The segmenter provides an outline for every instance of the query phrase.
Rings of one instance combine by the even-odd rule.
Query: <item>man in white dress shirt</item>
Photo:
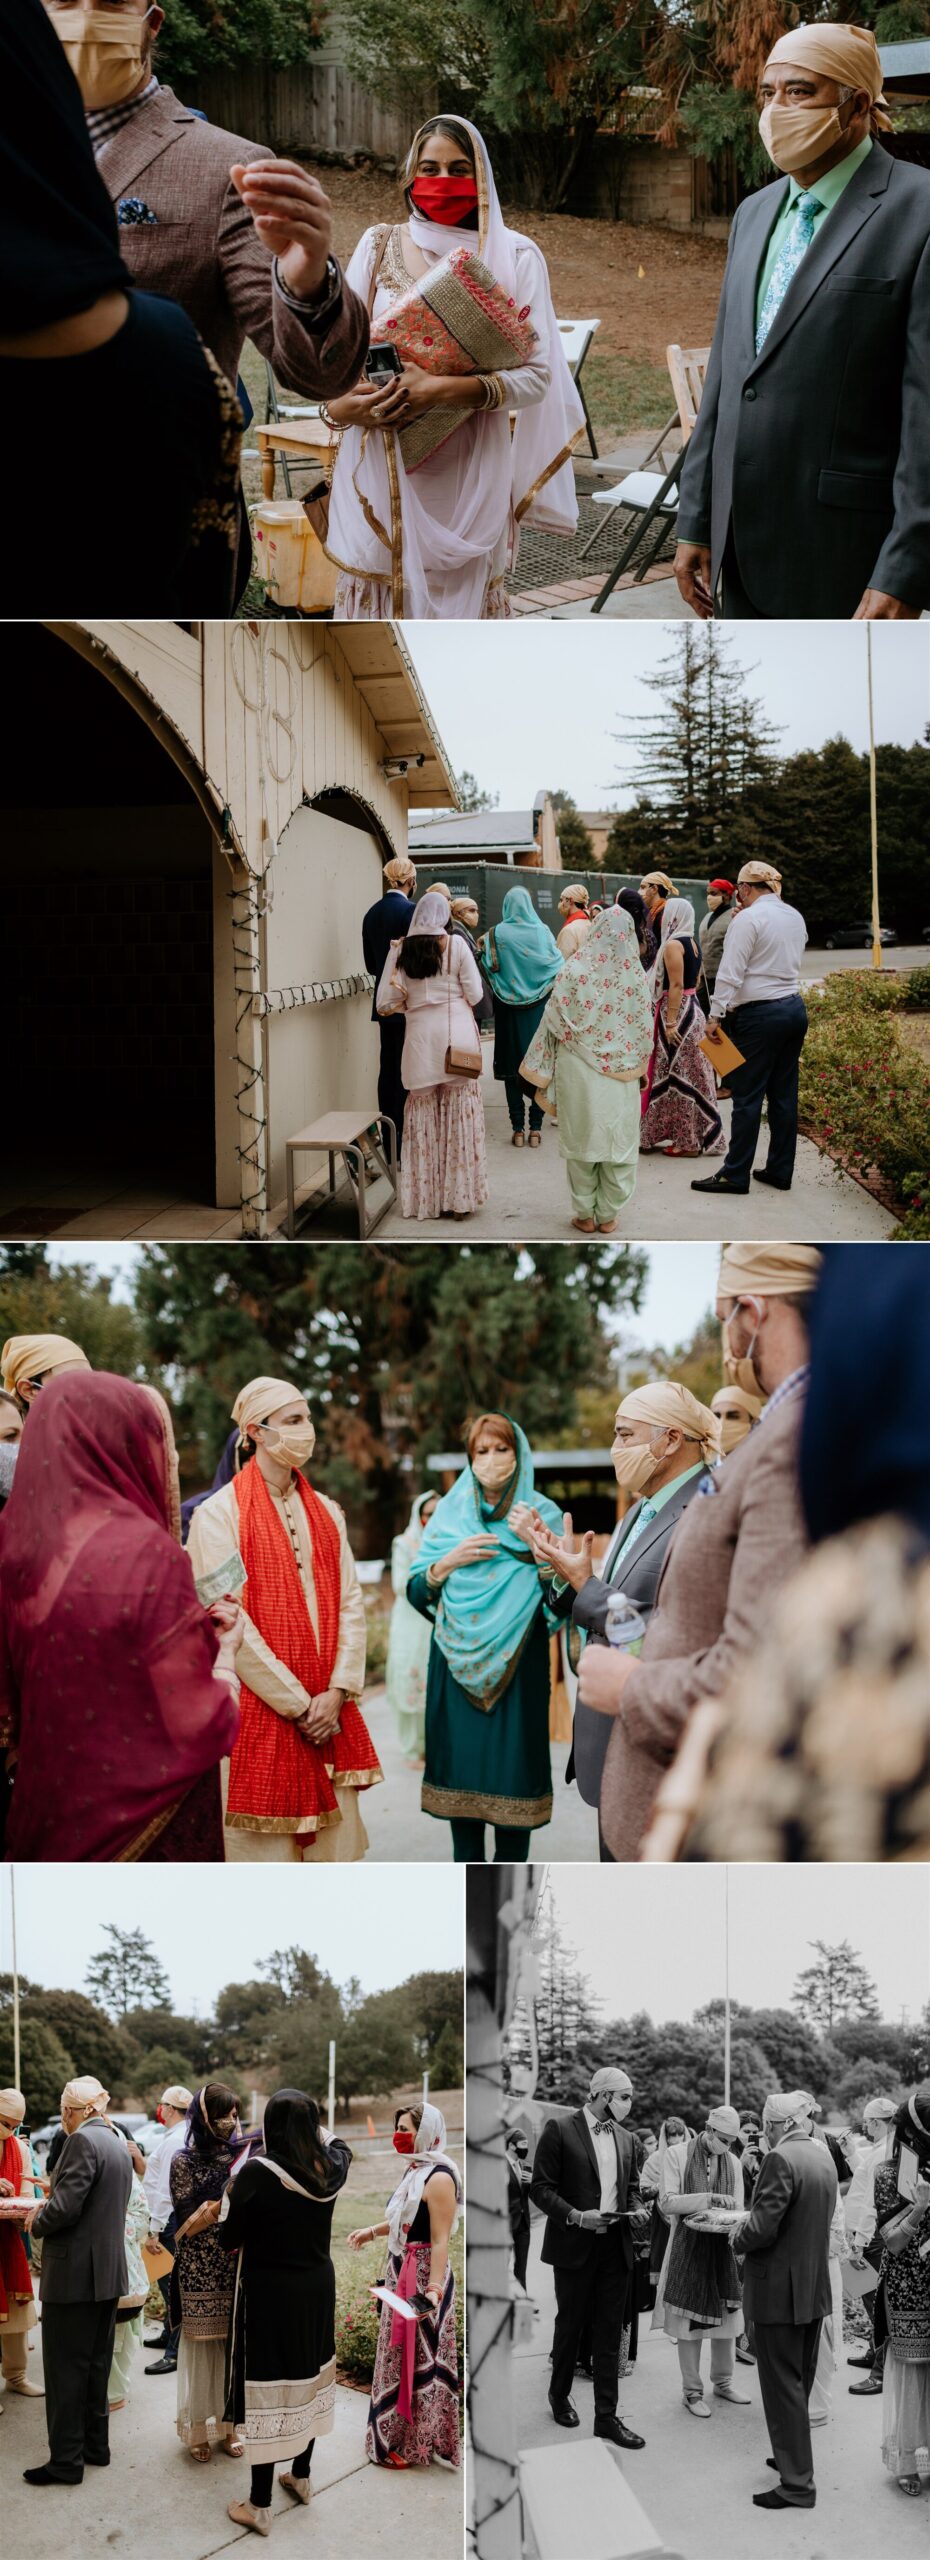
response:
[[[143,2186],[149,2214],[150,2232],[174,2258],[175,2252],[173,2208],[170,2191],[170,2165],[185,2136],[187,2113],[194,2095],[180,2084],[173,2084],[163,2092],[158,2113],[165,2130],[164,2139],[153,2151],[144,2171]],[[176,2371],[180,2331],[171,2328],[167,2289],[170,2279],[166,2276],[161,2288],[165,2307],[161,2336],[145,2342],[148,2347],[161,2347],[159,2362],[145,2368],[147,2373]]]
[[[695,1191],[747,1194],[751,1178],[779,1190],[790,1190],[797,1146],[799,1063],[809,1021],[801,992],[801,962],[808,938],[803,916],[782,899],[780,874],[768,863],[753,859],[738,874],[736,911],[727,934],[710,1004],[709,1039],[720,1025],[743,1055],[743,1065],[726,1073],[733,1106],[729,1145],[723,1164],[711,1175],[691,1182]],[[753,1168],[764,1106],[768,1102],[769,1151],[764,1168]]]

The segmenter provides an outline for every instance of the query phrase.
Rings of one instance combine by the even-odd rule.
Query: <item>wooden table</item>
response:
[[[338,435],[318,417],[310,417],[305,420],[273,421],[252,428],[261,458],[262,486],[265,499],[272,502],[275,494],[276,461],[279,454],[289,463],[297,461],[306,466],[316,463],[322,468],[330,469],[338,444]]]

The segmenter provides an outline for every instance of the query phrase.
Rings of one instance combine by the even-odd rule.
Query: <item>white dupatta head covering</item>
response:
[[[478,231],[432,223],[410,208],[410,237],[429,265],[436,265],[461,248],[477,253],[507,295],[530,309],[539,335],[539,363],[548,367],[549,381],[542,399],[518,411],[512,437],[507,408],[476,412],[418,471],[406,475],[395,434],[351,427],[344,432],[334,475],[327,547],[339,566],[357,577],[392,581],[392,612],[413,619],[480,616],[491,563],[509,526],[527,520],[543,531],[573,532],[578,517],[571,453],[586,428],[583,407],[568,366],[556,319],[545,260],[536,244],[504,223],[489,154],[481,134],[466,118],[431,119],[414,136],[406,165],[405,184],[415,176],[424,137],[439,122],[450,121],[468,136],[474,158],[478,196]],[[348,263],[346,279],[364,300],[371,287],[370,233]],[[535,268],[532,291],[518,292],[517,260],[525,252]],[[452,599],[444,609],[442,595],[448,580]]]
[[[407,936],[429,936],[437,939],[445,933],[450,921],[450,903],[446,896],[435,890],[431,890],[424,893],[419,899],[407,929]]]
[[[461,2176],[457,2166],[445,2150],[446,2130],[443,2114],[430,2101],[423,2108],[416,2139],[416,2147],[401,2181],[388,2201],[387,2214],[390,2248],[395,2257],[403,2252],[429,2175],[437,2169],[444,2169],[452,2178],[456,2190],[457,2202],[452,2231],[458,2226],[462,2186]]]

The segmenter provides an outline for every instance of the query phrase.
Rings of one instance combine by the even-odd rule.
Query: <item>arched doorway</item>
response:
[[[1,1232],[54,1233],[72,1217],[99,1212],[100,1232],[130,1232],[133,1202],[141,1211],[216,1201],[214,989],[214,915],[221,853],[192,787],[136,709],[90,660],[40,624],[0,626],[0,671],[10,753],[3,792],[2,875],[13,1033],[10,1052],[20,1096],[6,1154]]]

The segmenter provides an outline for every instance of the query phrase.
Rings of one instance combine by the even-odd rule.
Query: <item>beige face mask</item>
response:
[[[729,1346],[729,1325],[734,1319],[730,1318],[722,1324],[723,1366],[725,1384],[731,1387],[739,1387],[746,1393],[755,1397],[760,1393],[760,1382],[751,1358],[747,1354],[738,1357],[731,1352]],[[757,1316],[753,1345],[757,1342],[760,1320]]]
[[[767,154],[778,169],[792,174],[819,161],[844,138],[844,130],[837,109],[787,106],[769,102],[762,111],[759,121],[759,133]]]
[[[611,1452],[617,1484],[624,1490],[636,1493],[644,1492],[660,1463],[660,1458],[649,1444],[627,1444],[614,1442]]]
[[[316,1434],[314,1425],[309,1421],[302,1425],[293,1423],[276,1431],[274,1425],[269,1426],[269,1432],[273,1435],[267,1444],[269,1455],[276,1461],[281,1460],[287,1462],[294,1469],[299,1470],[309,1462],[315,1448]]]
[[[723,1457],[730,1453],[747,1436],[750,1427],[748,1417],[742,1417],[738,1420],[722,1420],[720,1427],[720,1450]]]
[[[48,13],[79,86],[85,107],[90,111],[126,100],[139,85],[145,65],[147,18],[125,9],[116,11],[70,8],[50,8]]]
[[[472,1463],[472,1472],[483,1489],[489,1492],[501,1492],[513,1476],[516,1468],[516,1459],[513,1454],[502,1451],[492,1451],[476,1456]]]

